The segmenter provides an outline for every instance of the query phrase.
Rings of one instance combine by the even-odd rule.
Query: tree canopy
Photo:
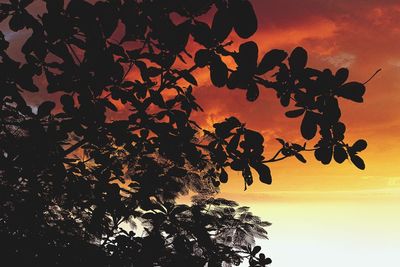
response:
[[[257,17],[249,0],[123,0],[83,1],[43,0],[38,11],[30,9],[33,0],[11,0],[0,5],[0,22],[8,24],[9,31],[27,34],[18,56],[10,51],[6,33],[0,31],[0,137],[0,202],[0,236],[3,259],[21,266],[85,266],[207,266],[237,265],[247,259],[249,266],[266,266],[272,262],[255,243],[255,238],[267,238],[266,223],[236,202],[216,197],[220,183],[228,183],[230,170],[241,172],[245,189],[252,185],[254,174],[262,183],[272,184],[270,164],[292,156],[305,163],[304,152],[313,152],[316,160],[328,165],[333,159],[340,164],[349,159],[357,168],[364,169],[365,165],[358,153],[366,148],[367,142],[361,139],[352,144],[345,142],[345,125],[341,120],[340,99],[361,103],[366,88],[363,83],[347,81],[349,72],[345,67],[333,72],[328,69],[320,70],[307,66],[308,53],[300,46],[289,52],[274,48],[261,56],[256,42],[246,40],[258,30]],[[242,90],[248,101],[257,101],[262,89],[273,90],[282,106],[291,108],[286,113],[287,118],[301,118],[300,134],[307,142],[299,144],[277,138],[281,146],[272,158],[265,158],[264,137],[233,116],[213,125],[213,129],[204,129],[192,119],[194,112],[203,112],[195,97],[194,88],[199,86],[194,72],[198,69],[208,72],[213,86],[226,88],[221,90]],[[176,203],[177,197],[195,192],[191,205]],[[243,41],[235,51],[228,37],[234,31]],[[35,107],[30,98],[36,94],[44,101]]]

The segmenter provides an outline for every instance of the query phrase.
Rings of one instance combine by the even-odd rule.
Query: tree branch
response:
[[[79,141],[65,150],[64,151],[63,155],[64,157],[71,153],[83,145],[87,142],[85,139],[83,139]]]

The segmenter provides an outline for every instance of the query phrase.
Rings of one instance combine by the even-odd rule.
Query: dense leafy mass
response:
[[[293,156],[302,162],[307,162],[302,153],[313,150],[316,159],[327,165],[333,159],[340,164],[349,158],[358,168],[364,169],[364,163],[357,153],[365,149],[368,144],[362,139],[349,146],[344,140],[345,126],[340,120],[339,98],[362,103],[365,86],[357,82],[347,82],[348,70],[343,68],[334,73],[327,69],[322,71],[307,67],[307,52],[299,46],[290,53],[276,49],[269,51],[259,59],[257,43],[244,41],[237,50],[230,49],[232,42],[226,40],[232,31],[246,40],[257,31],[257,18],[249,0],[127,0],[83,1],[43,0],[37,10],[30,9],[33,0],[11,0],[0,5],[0,22],[7,23],[10,31],[28,35],[21,49],[22,56],[11,54],[5,33],[0,32],[0,103],[1,107],[0,126],[0,203],[0,235],[2,262],[13,262],[17,266],[205,266],[237,265],[247,259],[250,266],[266,266],[272,262],[254,244],[256,238],[267,238],[265,227],[269,225],[236,202],[213,197],[221,183],[227,183],[229,170],[242,172],[245,189],[253,183],[253,173],[266,185],[272,182],[269,164]],[[243,90],[248,101],[256,101],[262,88],[272,89],[283,106],[295,105],[296,109],[286,112],[288,118],[302,117],[300,133],[307,140],[319,138],[313,148],[279,139],[282,147],[271,159],[264,158],[264,137],[234,117],[215,124],[213,129],[203,129],[190,117],[195,112],[203,111],[193,95],[193,87],[199,85],[193,71],[203,68],[209,72],[213,86]],[[190,205],[176,203],[177,198],[190,192],[197,193]],[[30,99],[31,95],[39,95],[43,102],[35,109]],[[225,64],[231,57],[237,66]]]

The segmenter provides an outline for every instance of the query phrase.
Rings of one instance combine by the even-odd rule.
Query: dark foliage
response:
[[[340,164],[349,158],[358,168],[364,169],[364,162],[357,154],[368,146],[362,139],[349,146],[344,140],[345,126],[340,120],[339,98],[362,103],[365,86],[357,82],[347,82],[348,70],[343,68],[334,73],[328,69],[321,71],[307,66],[307,52],[300,46],[289,53],[274,48],[259,59],[257,43],[250,41],[241,44],[238,52],[228,48],[232,43],[225,40],[232,31],[245,40],[257,31],[257,20],[252,6],[248,0],[151,0],[138,1],[130,0],[82,1],[45,0],[40,15],[30,13],[31,0],[11,0],[0,5],[0,20],[8,23],[10,31],[30,33],[21,50],[23,59],[10,54],[4,35],[0,32],[0,103],[1,107],[0,126],[0,203],[0,235],[2,262],[12,262],[12,266],[205,266],[236,265],[247,259],[250,266],[266,266],[272,262],[254,244],[254,238],[266,238],[264,227],[269,225],[235,202],[213,197],[221,183],[228,182],[228,169],[242,172],[245,189],[253,183],[253,174],[257,173],[260,182],[272,184],[270,163],[294,156],[301,162],[306,162],[302,152],[314,151],[315,158],[326,165],[333,159]],[[198,84],[193,71],[199,68],[209,68],[211,82],[217,87],[244,90],[248,101],[256,101],[263,87],[274,90],[282,105],[297,107],[285,114],[290,118],[302,117],[301,134],[306,140],[320,138],[312,148],[278,139],[282,147],[270,160],[264,157],[264,139],[261,134],[248,128],[234,116],[214,125],[214,130],[201,129],[191,118],[193,112],[202,111],[194,96],[192,87]],[[176,203],[176,198],[191,192],[197,193],[190,206]],[[30,101],[31,94],[39,94],[44,101],[34,110]],[[200,19],[213,14],[212,9],[216,11],[210,25]],[[232,57],[237,66],[233,70],[224,62]]]

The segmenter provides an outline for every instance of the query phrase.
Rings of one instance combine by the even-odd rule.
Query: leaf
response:
[[[113,111],[116,112],[118,111],[117,107],[111,102],[107,99],[103,99],[102,103],[108,108]]]
[[[9,46],[9,42],[7,41],[6,40],[4,35],[0,30],[0,51],[2,51],[6,50]],[[0,24],[2,20],[2,16],[0,12]],[[22,50],[22,51],[24,54],[28,54],[29,53],[25,53],[24,50],[23,45]],[[28,41],[30,39],[29,37]],[[1,9],[1,5],[0,7]]]
[[[33,50],[34,52],[34,54],[40,59],[44,59],[44,58],[46,55],[47,49],[45,46],[41,37],[34,33],[33,33],[31,37],[27,39],[27,40],[23,46],[22,47],[21,51],[26,55],[30,54]]]
[[[280,99],[280,102],[282,106],[287,107],[290,103],[290,94],[288,93],[286,93],[282,95]]]
[[[298,144],[294,143],[291,145],[294,150],[299,151],[300,151],[305,149],[305,146],[302,146]]]
[[[245,181],[245,185],[250,185],[248,186],[252,185],[253,181],[252,173],[251,172],[250,168],[246,165],[242,171],[242,175]],[[246,191],[246,186],[245,189]]]
[[[284,140],[280,138],[276,138],[276,139],[283,147],[285,145],[285,141]]]
[[[315,150],[314,154],[316,159],[320,161],[325,165],[330,163],[332,158],[332,148],[327,146],[322,146]]]
[[[181,70],[179,73],[186,81],[196,86],[197,86],[197,82],[194,76],[187,70]]]
[[[140,69],[140,73],[143,81],[145,81],[145,82],[150,80],[149,77],[149,76],[146,63],[142,61],[136,61],[135,63],[138,68]]]
[[[254,256],[261,251],[261,247],[259,246],[255,246],[252,251],[251,254],[253,256]]]
[[[240,135],[239,134],[235,134],[231,139],[228,144],[226,148],[227,151],[232,153],[233,152],[237,149],[240,138]]]
[[[74,107],[74,100],[72,96],[64,94],[60,97],[60,101],[63,106],[64,111],[68,113],[72,111]]]
[[[111,36],[117,27],[118,23],[118,13],[115,7],[109,3],[103,2],[97,2],[95,5],[95,10],[100,20],[99,20],[103,31],[105,36],[107,38]]]
[[[123,57],[123,58],[127,56],[123,47],[119,45],[112,43],[108,44],[110,45],[109,48],[110,52],[116,55]]]
[[[201,68],[202,68],[209,64],[210,60],[210,52],[206,49],[201,49],[196,52],[194,60],[197,66]]]
[[[298,72],[304,69],[307,63],[308,56],[306,51],[304,48],[300,47],[296,47],[292,52],[288,60],[289,60],[289,63],[291,71]]]
[[[213,36],[212,32],[210,28],[207,23],[197,21],[196,22],[192,27],[191,33],[194,39],[194,41],[202,45],[207,48],[212,47],[215,43],[212,37]]]
[[[225,63],[221,60],[219,56],[216,57],[212,59],[210,66],[210,77],[212,82],[214,86],[218,87],[222,87],[226,84],[227,80],[228,73],[228,69]]]
[[[315,114],[310,111],[306,111],[305,115],[303,118],[301,125],[301,133],[304,138],[308,140],[312,139],[316,134],[317,130],[317,124],[315,118]]]
[[[215,128],[215,132],[218,137],[224,139],[232,135],[231,130],[232,130],[237,127],[240,127],[241,125],[240,121],[236,118],[235,117],[231,117],[226,119],[224,119],[226,120],[220,123],[216,123],[212,126]]]
[[[239,37],[246,39],[253,35],[257,30],[258,25],[257,24],[257,18],[255,12],[251,3],[247,0],[231,0],[229,9],[232,13],[231,17],[234,18],[234,28]]]
[[[220,181],[218,181],[214,179],[211,180],[214,186],[215,187],[219,187],[220,185]]]
[[[362,103],[363,101],[363,96],[365,92],[365,87],[362,83],[356,82],[350,82],[345,84],[338,88],[337,87],[336,93],[337,95],[355,102]]]
[[[149,93],[150,91],[151,100],[154,104],[160,107],[165,107],[165,102],[161,93],[155,90],[150,90]]]
[[[149,130],[147,129],[141,129],[140,132],[140,137],[143,139],[147,139],[147,138],[149,134]],[[129,126],[127,125],[125,126],[123,127],[125,127]]]
[[[219,177],[219,181],[222,183],[226,183],[228,180],[228,175],[224,168],[221,168],[221,172]]]
[[[27,64],[26,64],[22,66],[17,74],[18,74],[18,78],[17,82],[20,86],[22,88],[30,92],[37,92],[40,90],[39,89],[34,83],[32,77],[33,79],[34,74],[34,70],[31,65]]]
[[[352,148],[355,152],[359,152],[365,150],[367,147],[367,142],[365,140],[361,139],[357,141],[353,144]]]
[[[233,27],[230,13],[228,9],[224,7],[225,8],[222,8],[218,9],[214,16],[211,29],[213,33],[217,40],[217,41],[221,42],[225,40],[228,36],[232,30]]]
[[[155,67],[149,67],[147,70],[149,78],[150,77],[155,77],[161,74],[162,72],[163,71],[159,68]]]
[[[294,153],[295,157],[301,162],[304,163],[306,163],[306,158],[305,160],[304,156],[299,153],[295,152],[297,153]]]
[[[93,5],[85,1],[70,1],[68,5],[66,10],[69,15],[73,17],[83,18],[88,16],[89,14],[93,14]]]
[[[258,98],[259,94],[259,89],[256,83],[257,82],[252,81],[248,86],[246,96],[247,100],[252,102],[256,100]]]
[[[266,165],[260,162],[256,162],[258,163],[251,163],[251,167],[252,167],[256,170],[259,175],[259,180],[263,183],[269,184],[269,186],[272,182],[272,178],[270,170],[270,168]]]
[[[265,54],[262,59],[258,66],[256,74],[263,74],[271,70],[275,67],[281,64],[283,60],[285,60],[288,54],[285,51],[277,49],[273,49]]]
[[[250,74],[252,76],[254,73],[257,67],[258,51],[258,47],[256,43],[252,41],[250,41],[240,45],[239,49],[239,53],[236,55],[235,60],[241,72]]]
[[[46,4],[47,10],[51,12],[58,13],[61,11],[64,5],[64,0],[49,0],[44,2],[46,2]]]
[[[295,118],[301,116],[305,111],[305,109],[298,109],[296,110],[288,111],[284,114],[288,117],[291,118]]]
[[[233,89],[238,88],[246,89],[248,86],[249,81],[245,79],[248,77],[244,77],[244,76],[241,72],[237,71],[232,71],[228,79],[226,84],[229,89]]]
[[[347,158],[348,157],[346,152],[344,148],[341,146],[335,145],[334,150],[334,157],[335,161],[339,163],[343,163]]]
[[[338,122],[341,116],[341,109],[340,111],[338,100],[334,97],[329,97],[329,98],[325,100],[325,106],[323,110],[323,118],[324,122],[330,123],[334,123]]]
[[[335,80],[337,85],[341,85],[348,79],[349,73],[348,69],[346,68],[341,68],[336,72],[335,76]]]
[[[20,2],[20,6],[24,8],[31,4],[33,1],[34,0],[21,0]]]
[[[339,140],[340,141],[344,139],[344,134],[346,130],[346,127],[344,123],[340,122],[339,122],[335,124],[332,129],[333,131],[333,136],[335,140]]]
[[[265,258],[265,255],[262,259],[260,255],[260,259],[259,263],[263,266],[271,264],[272,262],[271,258]]]
[[[55,107],[55,103],[51,101],[46,101],[39,105],[37,113],[37,116],[40,118],[50,115],[50,113]]]
[[[359,156],[355,155],[350,155],[350,158],[353,164],[358,168],[362,170],[366,169],[365,168],[365,164],[363,160]]]
[[[25,27],[24,16],[24,15],[19,13],[15,13],[12,17],[9,22],[9,26],[11,30],[15,32],[21,30]]]
[[[245,163],[241,160],[235,160],[231,162],[230,165],[231,169],[236,171],[240,171],[243,170],[244,166],[245,168]]]
[[[252,147],[257,146],[262,146],[264,142],[264,138],[263,135],[256,131],[251,130],[247,129],[245,129],[244,136],[246,143],[247,143],[251,144]]]

